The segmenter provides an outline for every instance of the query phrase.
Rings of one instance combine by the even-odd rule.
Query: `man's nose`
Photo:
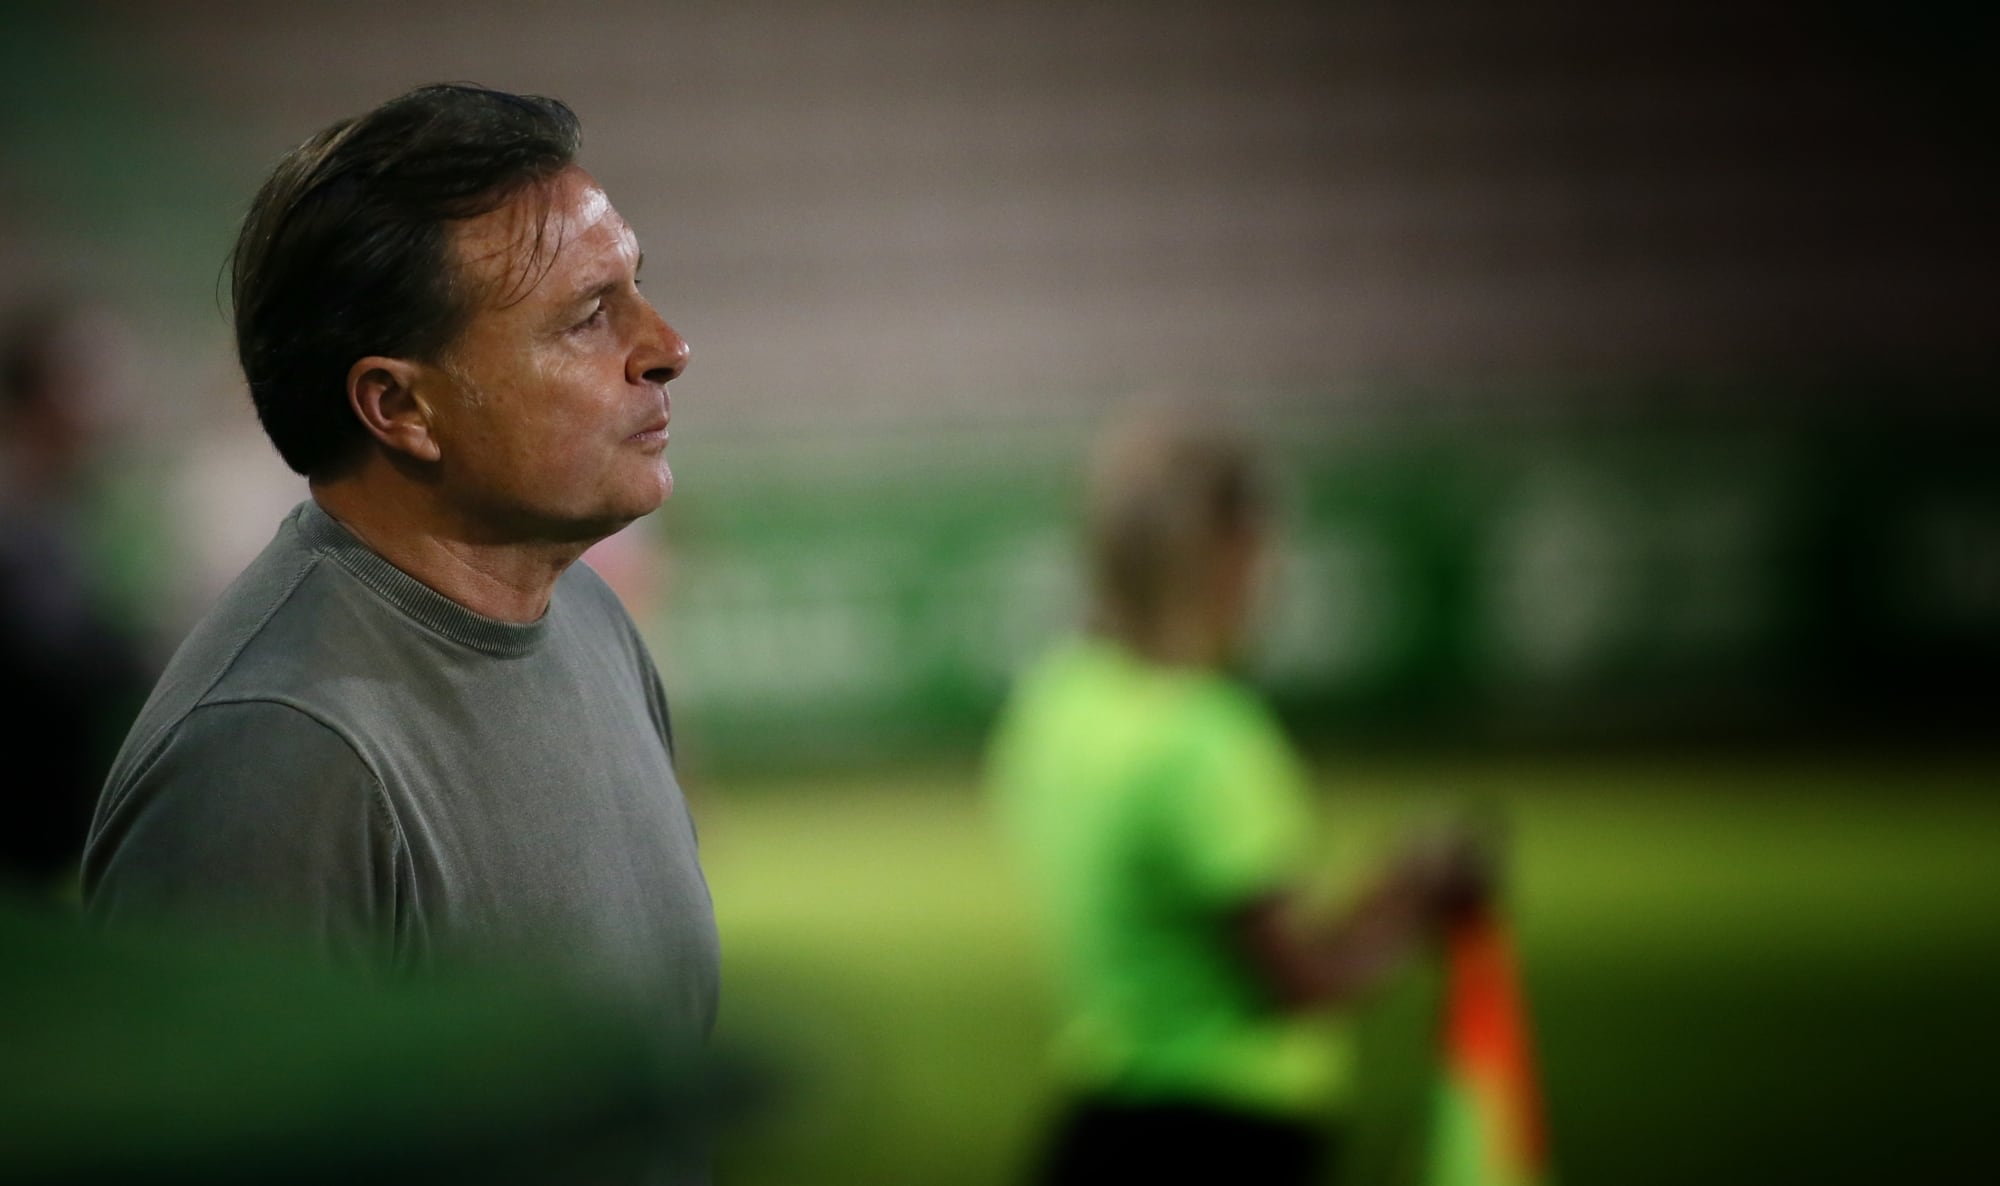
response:
[[[685,371],[690,355],[689,345],[675,330],[656,314],[648,313],[652,324],[644,342],[633,353],[628,363],[628,382],[665,384],[677,378]]]

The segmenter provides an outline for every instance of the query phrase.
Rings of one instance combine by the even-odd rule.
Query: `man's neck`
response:
[[[586,550],[580,543],[497,541],[483,537],[424,497],[406,489],[389,499],[364,477],[310,483],[311,494],[320,508],[388,562],[426,586],[477,613],[506,622],[536,622],[546,610],[557,578]]]

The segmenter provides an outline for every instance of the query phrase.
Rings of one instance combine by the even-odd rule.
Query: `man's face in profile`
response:
[[[450,246],[475,311],[439,367],[428,369],[433,432],[441,447],[440,478],[447,499],[509,538],[586,542],[607,535],[657,508],[673,489],[667,458],[668,384],[687,365],[688,345],[659,316],[638,289],[641,252],[633,233],[589,174],[572,165],[542,187],[531,187],[492,213],[455,225]]]

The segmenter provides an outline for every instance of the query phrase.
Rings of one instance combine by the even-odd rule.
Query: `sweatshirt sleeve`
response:
[[[379,780],[344,738],[311,716],[283,703],[249,701],[203,705],[182,720],[146,762],[109,787],[85,855],[83,877],[86,909],[97,921],[116,926],[166,920],[314,943],[339,960],[383,961],[394,957],[404,849],[398,824]]]

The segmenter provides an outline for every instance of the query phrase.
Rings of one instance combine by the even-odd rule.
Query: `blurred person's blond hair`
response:
[[[1090,458],[1085,539],[1091,596],[1090,629],[1153,661],[1176,665],[1215,665],[1229,658],[1247,610],[1247,583],[1266,515],[1264,477],[1252,442],[1177,405],[1148,402],[1122,409],[1100,433]]]

